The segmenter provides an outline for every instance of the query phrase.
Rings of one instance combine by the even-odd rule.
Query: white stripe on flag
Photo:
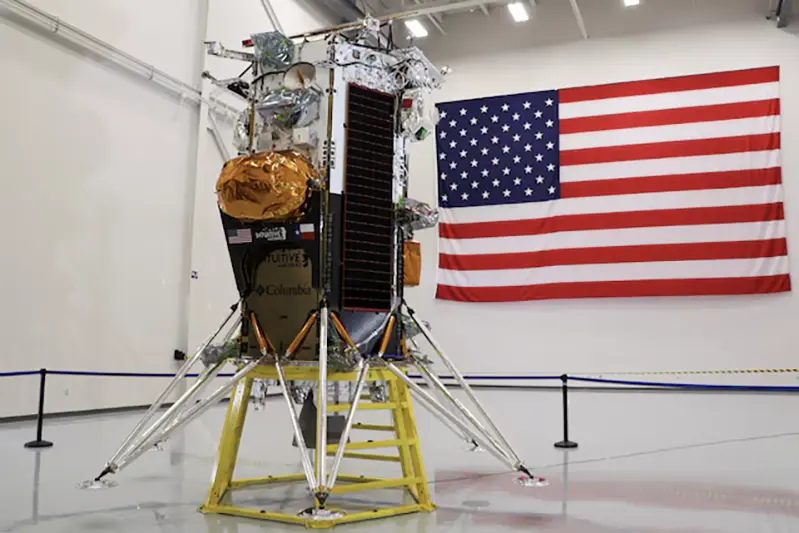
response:
[[[612,130],[585,132],[561,135],[559,139],[561,150],[568,150],[601,147],[690,140],[697,139],[707,139],[738,136],[757,134],[766,134],[780,131],[780,117],[776,115],[741,119],[679,124]]]
[[[471,270],[467,271],[439,269],[438,284],[466,287],[498,287],[534,285],[556,283],[637,280],[692,279],[713,279],[729,277],[748,277],[787,274],[789,270],[788,256],[780,256],[752,259],[733,259],[628,263],[563,265],[520,269],[490,270]]]
[[[444,254],[467,255],[518,253],[550,250],[595,247],[720,242],[748,241],[774,239],[786,237],[785,220],[774,221],[684,226],[651,227],[604,230],[574,231],[536,235],[461,239],[453,239],[441,238],[439,252]]]
[[[446,223],[461,223],[488,222],[512,220],[537,219],[554,216],[600,213],[606,213],[706,207],[750,205],[782,202],[783,192],[781,185],[767,185],[763,186],[695,191],[680,191],[572,198],[562,198],[552,202],[526,203],[519,204],[440,209],[441,220]]]
[[[560,168],[560,178],[563,183],[583,181],[611,179],[633,177],[716,172],[771,168],[780,166],[780,150],[767,151],[736,153],[718,155],[696,156],[589,164],[566,166]]]
[[[560,120],[581,117],[611,115],[632,112],[680,108],[774,99],[779,98],[779,82],[774,82],[696,90],[612,98],[566,103],[559,103],[559,116]]]

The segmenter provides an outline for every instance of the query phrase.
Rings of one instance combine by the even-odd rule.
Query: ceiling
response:
[[[781,0],[640,0],[640,5],[630,8],[622,7],[622,0],[522,0],[538,33],[543,25],[549,26],[544,30],[553,31],[570,39],[583,39],[617,34],[620,16],[637,31],[644,30],[649,26],[657,27],[663,22],[692,24],[699,20],[703,22],[750,16],[764,17],[776,9]],[[335,12],[340,21],[353,21],[366,13],[377,17],[417,10],[423,10],[416,18],[424,24],[429,34],[427,40],[439,40],[445,36],[464,36],[468,39],[476,31],[482,34],[488,33],[500,40],[505,38],[504,32],[527,32],[533,24],[513,22],[507,8],[508,0],[355,0],[314,0],[324,4],[328,11]],[[799,4],[799,0],[784,0],[785,12],[793,4]],[[608,32],[608,22],[615,30]]]

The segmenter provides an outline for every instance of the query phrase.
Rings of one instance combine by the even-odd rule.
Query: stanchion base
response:
[[[555,443],[554,445],[556,448],[565,449],[573,449],[578,447],[578,443],[568,440],[563,440],[565,441],[560,441]]]
[[[52,442],[44,440],[36,440],[25,443],[24,446],[26,448],[33,449],[48,448],[53,446]]]

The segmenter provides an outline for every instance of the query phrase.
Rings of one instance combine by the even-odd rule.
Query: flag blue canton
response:
[[[552,90],[520,94],[442,103],[437,106],[441,119],[436,129],[437,145],[439,205],[444,208],[471,207],[545,201],[559,198],[560,190],[558,91]]]

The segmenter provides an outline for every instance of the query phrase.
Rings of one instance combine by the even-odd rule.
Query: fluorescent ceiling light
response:
[[[410,19],[405,21],[405,25],[414,38],[422,38],[428,36],[428,32],[422,23],[415,19]]]
[[[513,2],[507,6],[515,22],[524,22],[529,20],[529,16],[525,7],[521,2]]]
[[[625,7],[629,7],[636,6],[640,4],[640,0],[623,0],[623,3]]]

